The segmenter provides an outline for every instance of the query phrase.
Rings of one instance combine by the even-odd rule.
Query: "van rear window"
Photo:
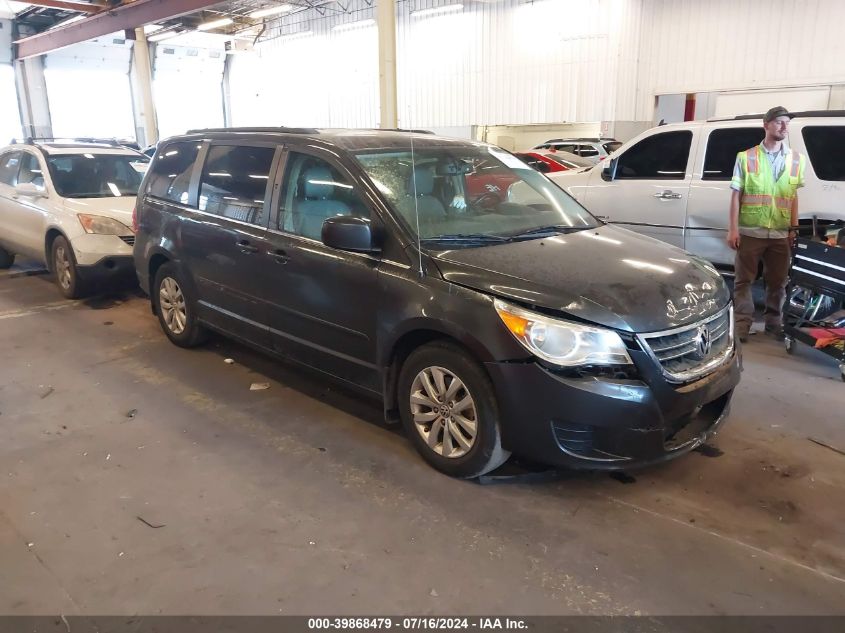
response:
[[[809,159],[815,172],[819,179],[829,181],[845,181],[845,153],[842,149],[845,142],[845,126],[805,126],[802,132]]]

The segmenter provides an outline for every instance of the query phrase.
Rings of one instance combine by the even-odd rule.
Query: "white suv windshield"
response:
[[[442,148],[426,147],[414,150],[357,152],[355,156],[373,182],[412,232],[423,240],[479,240],[500,241],[542,236],[548,233],[587,229],[598,226],[599,222],[574,200],[552,182],[509,153],[492,147],[451,146]]]
[[[87,198],[136,196],[149,160],[143,155],[127,155],[86,153],[82,154],[50,155],[47,159],[50,173],[55,189],[60,196],[68,198]]]

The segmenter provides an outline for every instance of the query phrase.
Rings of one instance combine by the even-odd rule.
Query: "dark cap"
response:
[[[786,116],[792,119],[795,115],[789,112],[785,107],[781,106],[777,106],[772,108],[767,111],[764,117],[764,122],[766,123],[770,122],[775,119],[782,116]]]

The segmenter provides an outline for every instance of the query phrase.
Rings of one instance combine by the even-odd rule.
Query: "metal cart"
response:
[[[795,243],[787,290],[787,304],[784,311],[784,339],[786,351],[790,354],[794,352],[797,340],[814,347],[818,339],[809,332],[813,329],[833,330],[843,328],[845,324],[832,323],[819,314],[819,307],[822,302],[839,310],[845,303],[845,248],[828,245],[824,243],[798,238]],[[845,382],[845,349],[836,345],[832,345],[818,350],[838,360],[841,378]],[[795,298],[803,294],[800,300]]]

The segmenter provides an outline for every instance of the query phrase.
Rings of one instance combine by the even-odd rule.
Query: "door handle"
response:
[[[671,190],[666,190],[661,193],[657,193],[653,194],[653,197],[658,199],[665,200],[680,199],[682,198],[682,194],[670,191]]]
[[[275,262],[282,264],[287,263],[290,257],[283,249],[277,249],[268,253],[277,261]]]
[[[258,247],[254,246],[247,240],[240,240],[236,242],[237,247],[238,246],[242,253],[247,254],[252,254],[258,252]]]

